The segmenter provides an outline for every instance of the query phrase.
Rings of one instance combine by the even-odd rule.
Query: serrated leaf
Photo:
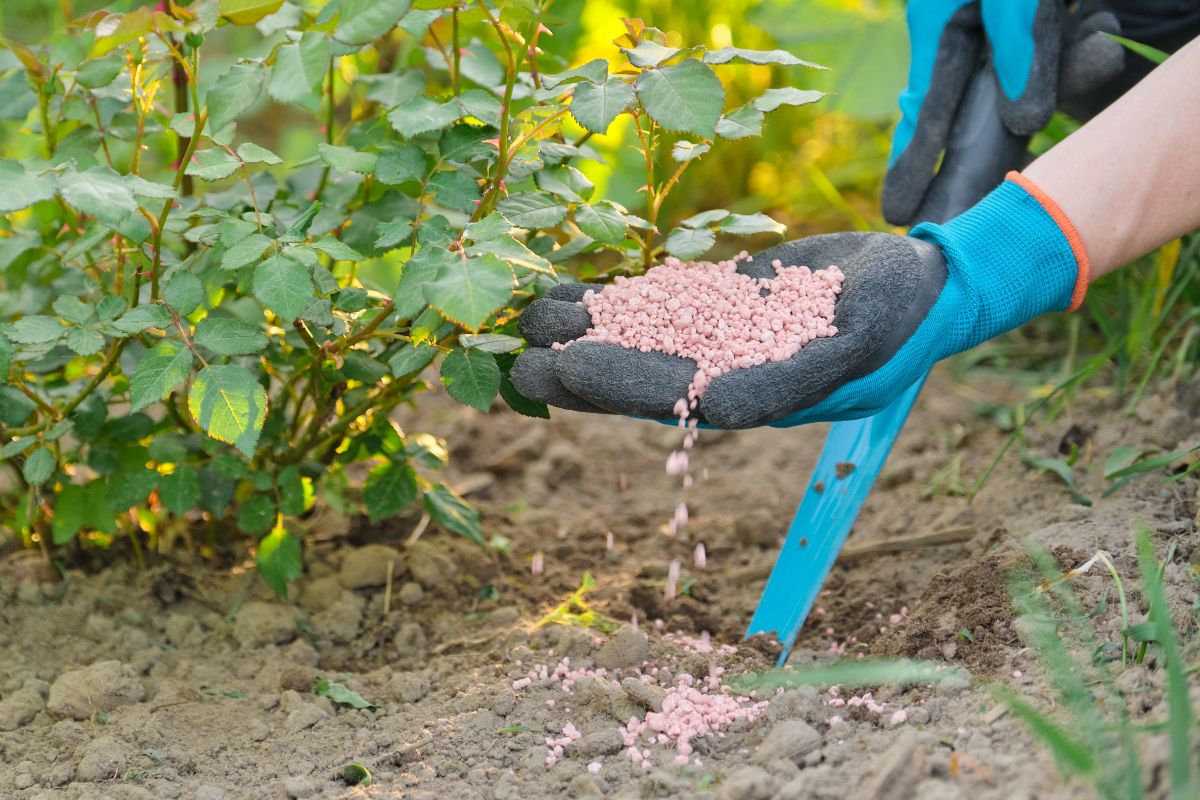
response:
[[[266,494],[255,494],[239,504],[236,517],[236,524],[239,530],[250,535],[256,535],[264,533],[272,527],[277,515],[277,511],[274,499]]]
[[[76,324],[84,324],[91,318],[94,308],[91,304],[85,303],[73,295],[61,295],[54,300],[53,307],[55,312],[69,322]]]
[[[373,246],[377,252],[385,252],[397,247],[410,240],[413,233],[412,220],[404,217],[399,217],[380,223],[376,228],[377,238]]]
[[[787,230],[786,226],[761,213],[749,214],[751,215],[731,214],[723,219],[719,227],[720,232],[735,235],[751,235],[763,233],[773,233],[781,235],[785,234]]]
[[[196,506],[200,498],[200,484],[199,473],[194,467],[187,465],[180,465],[172,473],[162,476],[159,480],[159,497],[168,510],[177,515],[183,515]]]
[[[464,334],[459,337],[459,344],[465,349],[478,349],[494,355],[512,352],[522,347],[524,343],[522,339],[515,337],[497,333],[487,333],[485,334]]]
[[[415,472],[408,464],[389,461],[372,470],[363,489],[363,498],[370,520],[374,522],[393,516],[413,502],[418,495],[418,486]]]
[[[606,59],[596,58],[577,67],[557,73],[550,73],[541,75],[541,81],[543,88],[550,90],[563,86],[582,81],[588,81],[594,83],[604,83],[608,76],[608,63]]]
[[[724,64],[735,62],[763,65],[801,66],[824,70],[828,68],[818,64],[800,59],[789,52],[781,49],[765,50],[756,50],[734,47],[730,46],[707,52],[702,56],[705,62],[711,64]]]
[[[369,384],[374,384],[378,382],[389,373],[388,367],[365,352],[357,350],[352,350],[344,354],[342,372],[347,378]]]
[[[94,89],[107,86],[112,83],[125,67],[125,60],[121,54],[114,53],[104,57],[89,60],[80,66],[76,73],[76,80],[80,85]]]
[[[11,341],[1,333],[0,336],[0,386],[8,382],[8,374],[13,354],[13,349]],[[4,457],[0,455],[0,460]]]
[[[219,16],[231,23],[239,25],[248,25],[253,24],[265,17],[278,11],[283,4],[283,0],[220,0],[219,7]]]
[[[55,194],[56,186],[53,174],[39,175],[32,174],[19,162],[11,160],[0,160],[0,212],[15,212],[41,201],[52,199]]]
[[[131,174],[120,176],[134,194],[142,197],[154,199],[171,199],[177,196],[176,190],[171,186],[146,180],[136,175]]]
[[[730,217],[730,212],[724,209],[713,209],[707,211],[701,212],[686,219],[680,223],[683,227],[694,228],[706,227]]]
[[[265,582],[281,597],[288,597],[288,583],[302,575],[302,554],[300,542],[280,524],[259,541],[256,554],[256,565]]]
[[[192,313],[203,301],[205,294],[203,285],[197,276],[186,270],[179,270],[173,274],[166,284],[163,290],[163,299],[181,316],[186,316]]]
[[[113,328],[128,335],[134,335],[151,328],[165,329],[173,323],[168,311],[159,304],[138,306],[127,312],[118,319],[112,322]]]
[[[351,147],[337,146],[321,142],[318,147],[320,157],[322,161],[340,172],[347,173],[353,172],[363,174],[369,174],[374,169],[377,158],[376,154],[358,151]]]
[[[97,317],[102,320],[112,320],[116,318],[126,310],[128,304],[126,299],[118,295],[106,295],[97,303],[96,310]]]
[[[59,188],[65,202],[82,213],[89,214],[110,225],[117,226],[138,206],[132,191],[122,176],[105,167],[95,166],[81,172],[69,170],[59,175]]]
[[[263,388],[246,369],[235,365],[211,365],[204,368],[197,374],[188,397],[189,410],[197,423],[212,438],[234,445],[248,458],[252,457],[267,414],[267,395]]]
[[[51,540],[57,546],[62,546],[70,542],[85,524],[88,494],[84,486],[73,484],[66,485],[55,495],[54,514],[51,526]]]
[[[314,287],[308,271],[302,264],[285,255],[275,255],[255,267],[252,285],[254,295],[278,316],[284,319],[291,320],[299,316],[314,298]]]
[[[440,372],[440,379],[449,394],[456,400],[485,412],[489,410],[492,401],[500,387],[500,371],[495,359],[491,354],[478,349],[459,349],[451,352],[442,362]]]
[[[299,468],[294,465],[281,469],[276,477],[276,484],[279,489],[280,512],[285,515],[298,516],[304,512],[306,507],[306,500],[305,483],[300,474]]]
[[[222,256],[220,263],[221,268],[227,270],[234,270],[256,262],[266,251],[273,244],[273,240],[261,234],[253,233],[227,249]]]
[[[664,61],[668,60],[682,52],[679,48],[666,47],[650,39],[639,42],[633,49],[622,47],[621,49],[633,65],[644,68],[655,67]]]
[[[441,266],[435,278],[425,283],[423,288],[426,300],[446,318],[472,331],[476,331],[496,311],[503,307],[510,299],[515,283],[511,268],[497,257],[489,255],[464,259],[455,257]]]
[[[103,348],[105,340],[102,334],[86,328],[73,328],[67,333],[66,344],[71,350],[82,356],[94,355]]]
[[[413,345],[407,342],[390,358],[388,363],[393,377],[403,377],[420,371],[430,364],[439,351],[433,345],[423,344]]]
[[[747,105],[725,115],[718,121],[715,131],[718,136],[727,140],[737,140],[760,135],[764,118],[764,113],[751,105]]]
[[[539,229],[555,227],[566,218],[568,208],[550,195],[536,192],[517,192],[499,201],[497,208],[514,226],[527,229]]]
[[[628,224],[624,214],[608,203],[598,203],[594,205],[581,205],[575,211],[575,221],[583,232],[597,241],[608,244],[617,244],[626,238],[628,230]]]
[[[374,175],[376,180],[387,185],[396,185],[424,178],[428,171],[427,157],[423,150],[413,145],[405,145],[379,152]]]
[[[193,161],[189,163],[184,173],[207,181],[214,181],[226,178],[234,174],[239,168],[241,164],[238,158],[221,148],[214,147],[194,152]]]
[[[268,339],[259,326],[238,319],[210,316],[200,321],[195,328],[194,342],[218,355],[229,356],[253,354],[265,349],[268,344]]]
[[[637,100],[634,87],[619,77],[613,77],[601,84],[584,83],[577,86],[571,96],[570,115],[584,128],[595,133],[605,134],[616,116],[633,106]]]
[[[581,203],[586,201],[593,193],[595,186],[583,173],[573,167],[566,165],[548,167],[538,172],[535,176],[535,183],[541,190],[553,194],[570,202]]]
[[[187,348],[171,340],[163,340],[143,355],[129,381],[130,388],[131,410],[137,411],[161,400],[187,378],[192,368],[192,354]]]
[[[759,97],[754,99],[751,104],[755,109],[767,113],[772,112],[782,105],[800,106],[810,104],[819,100],[826,94],[815,90],[801,90],[794,87],[779,88],[769,89]]]
[[[338,24],[334,32],[334,38],[341,42],[351,45],[361,45],[387,34],[409,10],[412,4],[412,0],[344,0],[341,4]]]
[[[707,228],[685,228],[681,227],[673,230],[669,235],[665,245],[668,253],[682,260],[692,260],[706,253],[715,243],[715,234]]]
[[[466,172],[453,170],[439,172],[432,177],[426,185],[436,202],[442,207],[468,214],[473,212],[482,196],[478,183]]]
[[[689,58],[675,65],[643,72],[638,78],[636,84],[637,95],[647,113],[658,123],[669,130],[688,132],[707,138],[714,136],[716,122],[720,119],[725,97],[723,86],[710,67],[693,58]]]
[[[480,525],[479,513],[459,496],[447,487],[439,484],[426,491],[424,498],[424,504],[432,519],[449,530],[465,537],[481,547],[486,545]]]
[[[336,704],[355,709],[365,709],[378,707],[377,706],[342,684],[332,682],[326,679],[319,680],[314,689],[315,694],[328,698]]]
[[[387,118],[393,129],[402,136],[410,138],[429,132],[445,128],[463,116],[463,109],[459,102],[453,100],[442,104],[422,95],[413,98],[398,106],[389,113]]]
[[[533,272],[551,274],[554,269],[547,259],[535,253],[511,235],[505,235],[471,245],[466,251],[468,256],[493,255],[501,259],[510,265],[518,276]]]
[[[281,45],[276,53],[268,88],[269,95],[278,102],[300,106],[312,111],[319,110],[321,102],[321,87],[329,66],[330,50],[328,36],[316,31],[306,31],[300,41]]]
[[[55,318],[42,315],[30,315],[22,318],[13,323],[9,335],[12,340],[22,344],[45,344],[58,340],[65,332],[65,327]]]
[[[517,357],[514,353],[497,355],[497,361],[501,371],[501,378],[500,395],[511,409],[522,415],[544,419],[550,419],[549,409],[546,404],[529,399],[520,393],[511,381],[510,374]]]
[[[679,162],[686,162],[703,155],[711,150],[711,145],[704,143],[699,144],[680,140],[672,147],[672,155],[673,159]]]
[[[264,163],[270,165],[282,164],[282,159],[276,154],[268,149],[251,142],[246,142],[239,146],[236,151],[238,157],[243,161],[247,163]]]
[[[267,75],[264,67],[261,62],[236,63],[216,81],[208,91],[205,101],[209,112],[207,130],[215,134],[232,122],[255,107],[264,93]]]
[[[364,261],[365,257],[356,250],[343,242],[331,236],[326,236],[312,244],[313,248],[327,255],[335,261],[350,261],[357,262]]]
[[[56,467],[56,459],[52,451],[48,447],[42,446],[32,452],[26,459],[22,468],[22,473],[25,479],[30,485],[39,486],[51,477]]]

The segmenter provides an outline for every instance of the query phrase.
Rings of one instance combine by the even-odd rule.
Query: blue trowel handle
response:
[[[774,632],[784,646],[778,663],[783,664],[904,423],[925,379],[921,378],[887,408],[870,418],[834,423],[746,635]],[[997,102],[998,86],[989,66],[981,65],[967,90],[941,165],[918,211],[918,221],[943,222],[966,210],[1003,181],[1006,172],[1024,165],[1027,139],[1013,135],[1000,120]]]

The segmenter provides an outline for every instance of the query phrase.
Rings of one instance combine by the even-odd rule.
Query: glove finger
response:
[[[560,301],[576,303],[581,302],[585,294],[589,291],[598,291],[602,290],[602,286],[577,283],[565,283],[554,286],[546,293],[545,297]]]
[[[532,346],[545,348],[555,343],[564,343],[583,336],[591,325],[591,318],[586,308],[577,303],[549,298],[542,298],[531,303],[521,314],[518,324],[519,331],[524,339]]]
[[[519,354],[511,369],[510,379],[518,391],[527,398],[560,408],[568,410],[598,413],[608,413],[606,410],[585,401],[572,393],[563,386],[556,375],[556,364],[561,352],[545,348],[530,348]]]
[[[992,63],[1001,89],[1000,114],[1007,127],[1017,135],[1030,135],[1044,128],[1053,114],[1057,103],[1058,72],[1063,41],[1064,11],[1060,0],[983,0],[982,9],[983,26],[992,50]]]
[[[899,225],[911,223],[933,178],[935,165],[944,148],[966,86],[975,71],[981,46],[978,5],[974,3],[924,3],[910,2],[907,14],[912,53],[908,86],[900,97],[902,116],[893,137],[892,149],[882,197],[882,211],[888,222]]]
[[[1090,15],[1078,24],[1067,42],[1062,56],[1058,81],[1058,97],[1064,101],[1086,94],[1098,88],[1122,72],[1125,64],[1125,47],[1103,34],[1120,34],[1120,27],[1116,17],[1111,12],[1103,11]]]
[[[655,419],[670,419],[676,416],[674,408],[679,399],[685,397],[690,383],[696,372],[696,364],[692,360],[657,352],[643,352],[605,343],[583,341],[573,343],[558,353],[556,374],[565,388],[587,402],[616,413]]]

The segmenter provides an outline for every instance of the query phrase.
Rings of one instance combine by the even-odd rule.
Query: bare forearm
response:
[[[1024,174],[1057,202],[1078,231],[1088,254],[1093,280],[1179,236],[1200,227],[1200,37],[1175,54],[1119,100],[1024,170]]]

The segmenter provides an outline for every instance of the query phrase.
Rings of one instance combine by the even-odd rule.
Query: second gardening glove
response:
[[[912,223],[934,175],[935,166],[947,142],[968,85],[984,54],[999,88],[999,114],[1009,131],[1027,137],[1046,126],[1060,100],[1085,94],[1120,73],[1125,60],[1122,46],[1100,32],[1119,33],[1116,17],[1108,11],[1090,13],[1082,7],[1068,13],[1062,0],[909,0],[907,14],[911,51],[908,87],[900,94],[901,119],[895,131],[882,200],[883,215],[895,225]]]
[[[744,428],[768,424],[784,427],[815,421],[861,418],[882,410],[940,360],[1014,328],[1046,312],[1075,308],[1083,299],[1089,272],[1083,245],[1070,222],[1053,201],[1021,175],[1012,172],[1008,180],[968,211],[943,225],[921,224],[908,237],[881,233],[846,233],[815,236],[786,243],[738,264],[739,270],[760,278],[773,277],[772,260],[779,259],[786,266],[839,267],[846,277],[835,310],[836,335],[814,340],[789,359],[726,372],[711,381],[695,412],[702,422],[720,428]],[[524,311],[519,325],[530,346],[516,361],[511,376],[518,391],[533,399],[571,410],[604,411],[670,421],[696,370],[695,362],[685,358],[578,339],[590,328],[590,314],[579,301],[589,286],[562,285]],[[551,344],[573,342],[559,351]]]

